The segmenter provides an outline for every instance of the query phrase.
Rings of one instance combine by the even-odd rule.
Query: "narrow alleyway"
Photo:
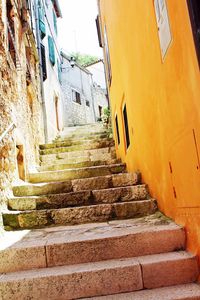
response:
[[[185,251],[185,233],[183,229],[162,215],[157,209],[156,201],[150,197],[147,186],[141,182],[141,175],[137,173],[127,173],[125,164],[116,158],[113,140],[108,138],[106,130],[101,124],[91,124],[84,126],[68,128],[60,138],[56,139],[53,144],[40,145],[40,153],[41,165],[38,171],[29,175],[29,183],[13,187],[14,197],[8,200],[8,210],[3,213],[4,226],[7,231],[0,247],[0,294],[2,300],[12,299],[23,300],[27,299],[54,300],[75,299],[102,296],[107,296],[97,299],[149,299],[164,299],[169,300],[200,299],[200,288],[195,282],[199,274],[196,256]],[[119,294],[112,296],[106,295]]]

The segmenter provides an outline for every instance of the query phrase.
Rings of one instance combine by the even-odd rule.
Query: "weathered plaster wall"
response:
[[[27,41],[26,34],[22,32],[21,22],[14,5],[15,17],[14,16],[15,32],[16,50],[19,64],[17,69],[15,66],[8,50],[7,28],[6,15],[6,0],[0,1],[0,136],[13,121],[16,125],[16,129],[9,132],[6,136],[0,143],[0,212],[5,208],[6,200],[11,193],[11,187],[14,180],[18,180],[19,176],[17,162],[17,152],[16,145],[22,145],[24,150],[24,155],[23,159],[25,167],[25,172],[28,173],[38,162],[38,145],[43,142],[43,127],[41,109],[41,104],[39,78],[38,64],[31,53],[30,67],[30,71],[32,75],[32,79],[27,82],[27,66],[26,51]]]

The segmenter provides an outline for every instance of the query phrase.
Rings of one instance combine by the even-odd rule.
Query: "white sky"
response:
[[[81,53],[94,55],[102,58],[102,49],[99,47],[95,22],[96,17],[98,13],[96,0],[58,0],[62,11],[63,18],[58,20],[58,32],[59,44],[61,48],[67,52],[81,52]]]

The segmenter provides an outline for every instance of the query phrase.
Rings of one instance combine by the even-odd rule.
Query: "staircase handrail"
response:
[[[13,121],[7,128],[0,136],[0,143],[8,133],[16,127],[15,123]]]

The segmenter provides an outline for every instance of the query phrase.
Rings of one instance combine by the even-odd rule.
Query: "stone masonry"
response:
[[[24,300],[31,299],[51,300],[84,299],[88,298],[97,299],[146,299],[189,300],[200,299],[200,287],[196,282],[199,272],[196,256],[185,251],[185,233],[183,228],[175,224],[160,213],[157,209],[156,201],[150,197],[147,185],[142,182],[140,173],[127,173],[125,164],[116,158],[112,140],[108,138],[105,129],[100,124],[92,124],[85,126],[68,128],[63,136],[52,143],[40,145],[40,167],[29,175],[29,183],[13,186],[13,196],[9,198],[8,205],[3,214],[4,225],[7,230],[0,246],[0,296],[1,300],[16,299]]]
[[[17,162],[17,154],[21,163],[23,163],[26,174],[33,166],[38,163],[38,146],[43,140],[43,128],[42,124],[40,90],[38,65],[36,53],[36,47],[31,35],[30,19],[28,13],[24,8],[21,1],[8,1],[2,0],[0,3],[0,136],[13,121],[15,125],[0,142],[0,209],[5,206],[6,200],[11,192],[11,183],[19,178]],[[23,148],[23,154],[19,155],[17,146]]]

